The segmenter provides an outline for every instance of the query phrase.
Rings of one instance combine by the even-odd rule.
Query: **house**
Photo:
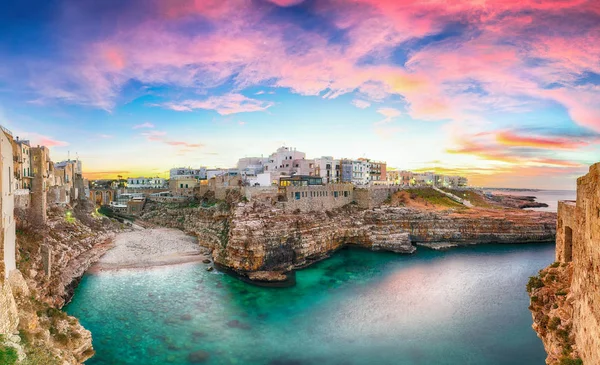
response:
[[[11,271],[16,269],[16,226],[14,216],[14,195],[16,190],[16,186],[14,166],[13,137],[10,131],[0,125],[0,206],[1,210],[0,225],[0,238],[1,242],[0,251],[0,274],[4,275],[3,279],[8,277]]]
[[[166,179],[158,177],[149,178],[143,177],[136,178],[127,178],[127,187],[130,189],[162,189],[168,187]]]

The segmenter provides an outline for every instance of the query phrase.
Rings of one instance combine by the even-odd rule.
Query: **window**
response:
[[[300,197],[300,192],[296,192],[295,195],[295,199],[298,200],[299,200],[301,196]]]

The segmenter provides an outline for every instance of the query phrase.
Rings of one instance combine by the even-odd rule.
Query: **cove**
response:
[[[413,256],[353,249],[341,250],[328,259],[296,272],[296,286],[287,288],[267,288],[254,286],[222,273],[206,271],[204,264],[188,264],[142,270],[123,270],[83,276],[71,303],[64,309],[71,315],[78,317],[83,325],[92,332],[96,355],[85,364],[190,364],[190,354],[201,350],[206,364],[265,364],[269,365],[340,364],[544,364],[546,355],[542,344],[531,327],[532,322],[525,285],[529,278],[554,260],[554,244],[513,245],[512,244],[463,246],[446,251],[436,251],[420,247]]]

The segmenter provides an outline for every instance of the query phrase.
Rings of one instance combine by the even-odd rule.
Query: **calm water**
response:
[[[408,256],[354,249],[342,250],[331,258],[297,273],[297,286],[283,289],[254,287],[224,274],[206,272],[203,263],[159,268],[146,271],[124,271],[85,276],[66,311],[81,319],[82,324],[92,331],[97,355],[85,364],[187,364],[190,351],[205,350],[211,355],[206,364],[269,364],[273,365],[326,364],[544,364],[545,354],[542,344],[531,327],[532,323],[525,286],[527,278],[553,261],[554,246],[550,244],[530,245],[489,245],[462,247],[443,252],[419,248],[418,253]]]
[[[536,201],[548,204],[548,207],[536,208],[526,208],[529,210],[544,211],[553,212],[557,212],[558,205],[558,201],[565,200],[576,200],[576,191],[564,190],[549,190],[527,191],[514,190],[508,191],[499,191],[491,189],[490,191],[494,194],[516,195],[521,196],[536,196]]]

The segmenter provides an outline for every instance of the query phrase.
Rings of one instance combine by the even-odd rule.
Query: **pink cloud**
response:
[[[52,137],[36,133],[22,133],[23,139],[29,139],[32,146],[36,146],[55,147],[62,147],[70,145],[68,142],[59,140]]]
[[[287,7],[297,5],[303,2],[305,0],[267,0],[279,6],[283,7]]]
[[[191,143],[183,141],[176,140],[172,140],[167,137],[167,133],[163,131],[150,131],[141,133],[141,136],[143,136],[150,142],[158,142],[166,144],[170,146],[183,147],[186,149],[192,149],[201,148],[205,145],[198,143]]]
[[[599,131],[597,99],[600,93],[596,87],[578,85],[578,77],[585,72],[600,72],[600,47],[596,41],[600,36],[600,26],[574,21],[579,15],[600,14],[599,2],[580,0],[545,1],[534,0],[470,1],[431,0],[427,1],[356,0],[351,2],[340,0],[311,3],[308,8],[345,34],[343,43],[332,42],[324,32],[307,30],[291,22],[278,22],[268,17],[265,7],[243,1],[181,1],[161,2],[159,20],[151,17],[135,26],[121,29],[98,43],[85,46],[81,62],[44,75],[35,86],[45,99],[52,98],[111,110],[120,91],[129,80],[205,91],[232,81],[233,87],[228,95],[200,100],[170,101],[162,104],[176,111],[211,109],[225,115],[246,111],[260,111],[270,107],[272,103],[243,97],[240,93],[244,88],[257,85],[288,88],[294,93],[332,98],[348,93],[358,92],[360,99],[366,103],[383,100],[391,95],[400,96],[406,103],[407,113],[415,119],[430,121],[445,120],[461,121],[475,119],[484,120],[487,112],[517,112],[536,107],[549,100],[562,104],[576,123]],[[397,47],[439,32],[456,23],[466,24],[463,34],[427,43],[422,47],[408,51],[405,65],[395,65],[390,60]],[[202,16],[212,31],[204,34],[183,34],[170,25],[189,15]],[[273,0],[280,6],[293,6],[298,0]],[[544,89],[549,84],[559,84],[562,88]],[[361,61],[366,58],[374,61],[367,64]]]

